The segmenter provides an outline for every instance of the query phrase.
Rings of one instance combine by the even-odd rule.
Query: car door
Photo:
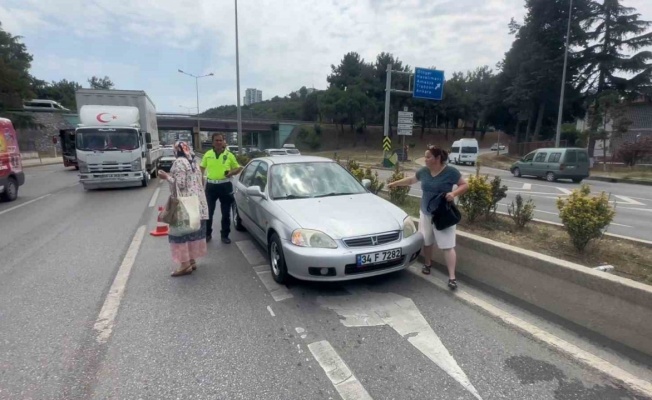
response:
[[[241,173],[239,179],[235,182],[234,195],[235,201],[239,216],[242,220],[244,225],[248,228],[252,227],[254,223],[251,217],[251,211],[249,206],[250,202],[246,193],[246,188],[252,185],[254,174],[261,161],[251,161]]]
[[[521,175],[532,175],[534,174],[533,165],[533,160],[536,154],[536,152],[532,152],[524,156],[522,160],[517,165],[521,172]]]
[[[254,234],[261,242],[265,243],[267,229],[270,217],[265,210],[265,204],[269,201],[267,193],[268,189],[268,179],[269,165],[262,160],[257,167],[253,175],[251,186],[258,186],[265,197],[249,197],[247,201],[253,224],[252,229],[250,233]]]
[[[546,160],[549,154],[545,151],[538,151],[532,163],[532,172],[531,174],[537,177],[543,177],[545,174],[546,164]]]

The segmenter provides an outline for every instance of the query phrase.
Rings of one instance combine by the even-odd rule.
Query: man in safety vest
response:
[[[212,239],[212,229],[213,217],[217,200],[220,200],[221,216],[221,239],[223,243],[228,244],[232,242],[229,238],[231,220],[230,218],[231,208],[234,201],[233,192],[233,185],[229,178],[238,174],[242,169],[233,153],[227,150],[223,134],[215,133],[212,137],[213,148],[204,154],[200,167],[206,178],[206,197],[208,204],[209,218],[207,224],[207,242]]]

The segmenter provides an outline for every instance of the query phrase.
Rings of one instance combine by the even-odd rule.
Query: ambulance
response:
[[[7,201],[12,201],[16,199],[18,194],[18,188],[24,184],[25,180],[25,176],[22,167],[22,160],[15,131],[10,119],[0,118],[0,200]]]

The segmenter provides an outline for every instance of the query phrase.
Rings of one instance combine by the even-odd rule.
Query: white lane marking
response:
[[[632,226],[621,224],[613,222],[611,222],[610,225],[621,226],[619,227],[633,228]]]
[[[160,192],[160,188],[156,188],[155,192],[153,194],[148,206],[150,208],[155,206],[158,196]]]
[[[275,301],[279,302],[294,297],[289,291],[286,286],[279,284],[274,280],[270,271],[267,266],[265,269],[266,270],[256,271],[256,273],[263,284],[269,292]]]
[[[309,350],[320,365],[328,377],[343,400],[371,400],[372,398],[328,341],[319,341],[308,345]]]
[[[568,195],[572,194],[572,191],[568,189],[559,187],[557,187],[555,188],[564,194]]]
[[[247,260],[251,265],[258,265],[266,261],[264,257],[261,253],[257,245],[250,240],[243,240],[235,243],[241,252]]]
[[[619,207],[618,210],[624,210],[622,209],[630,210],[634,210],[643,211],[652,212],[652,209],[641,208],[633,207]]]
[[[113,329],[114,323],[126,286],[129,276],[136,258],[146,230],[146,225],[140,226],[134,236],[111,287],[96,321],[94,325],[94,329],[97,333],[96,341],[101,344],[106,342],[110,337]]]
[[[534,325],[522,320],[499,308],[466,292],[462,289],[458,289],[453,295],[458,299],[479,309],[501,320],[506,324],[511,326],[558,351],[575,359],[581,363],[609,376],[647,397],[652,395],[652,383],[641,379],[599,357],[592,354]],[[445,283],[435,276],[422,274],[417,266],[411,266],[407,269],[415,275],[426,280],[446,292],[450,292]]]
[[[524,183],[522,189],[523,190],[531,190],[532,188],[532,184],[528,183]]]
[[[7,213],[14,210],[22,207],[40,200],[50,196],[53,194],[47,194],[32,200],[30,200],[26,202],[21,204],[2,211],[0,211],[0,215]]]
[[[346,327],[359,327],[389,325],[401,336],[407,339],[410,343],[478,399],[482,399],[464,372],[435,333],[412,300],[408,298],[392,293],[378,293],[350,287],[346,287],[351,296],[326,297],[320,296],[317,300],[320,305],[334,311],[341,316],[340,322]]]
[[[267,310],[268,310],[272,317],[275,317],[276,316],[271,307],[272,306],[267,306]]]
[[[623,204],[635,205],[640,206],[645,206],[645,204],[635,200],[629,197],[619,195],[615,195],[613,196],[623,201],[624,202]]]

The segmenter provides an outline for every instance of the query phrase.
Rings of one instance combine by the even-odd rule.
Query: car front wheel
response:
[[[521,172],[519,168],[514,168],[512,172],[513,174],[513,176],[517,177],[521,177]]]
[[[280,284],[284,283],[287,279],[287,268],[284,257],[283,252],[282,245],[280,239],[276,233],[271,236],[269,244],[268,250],[272,275],[275,281]]]

